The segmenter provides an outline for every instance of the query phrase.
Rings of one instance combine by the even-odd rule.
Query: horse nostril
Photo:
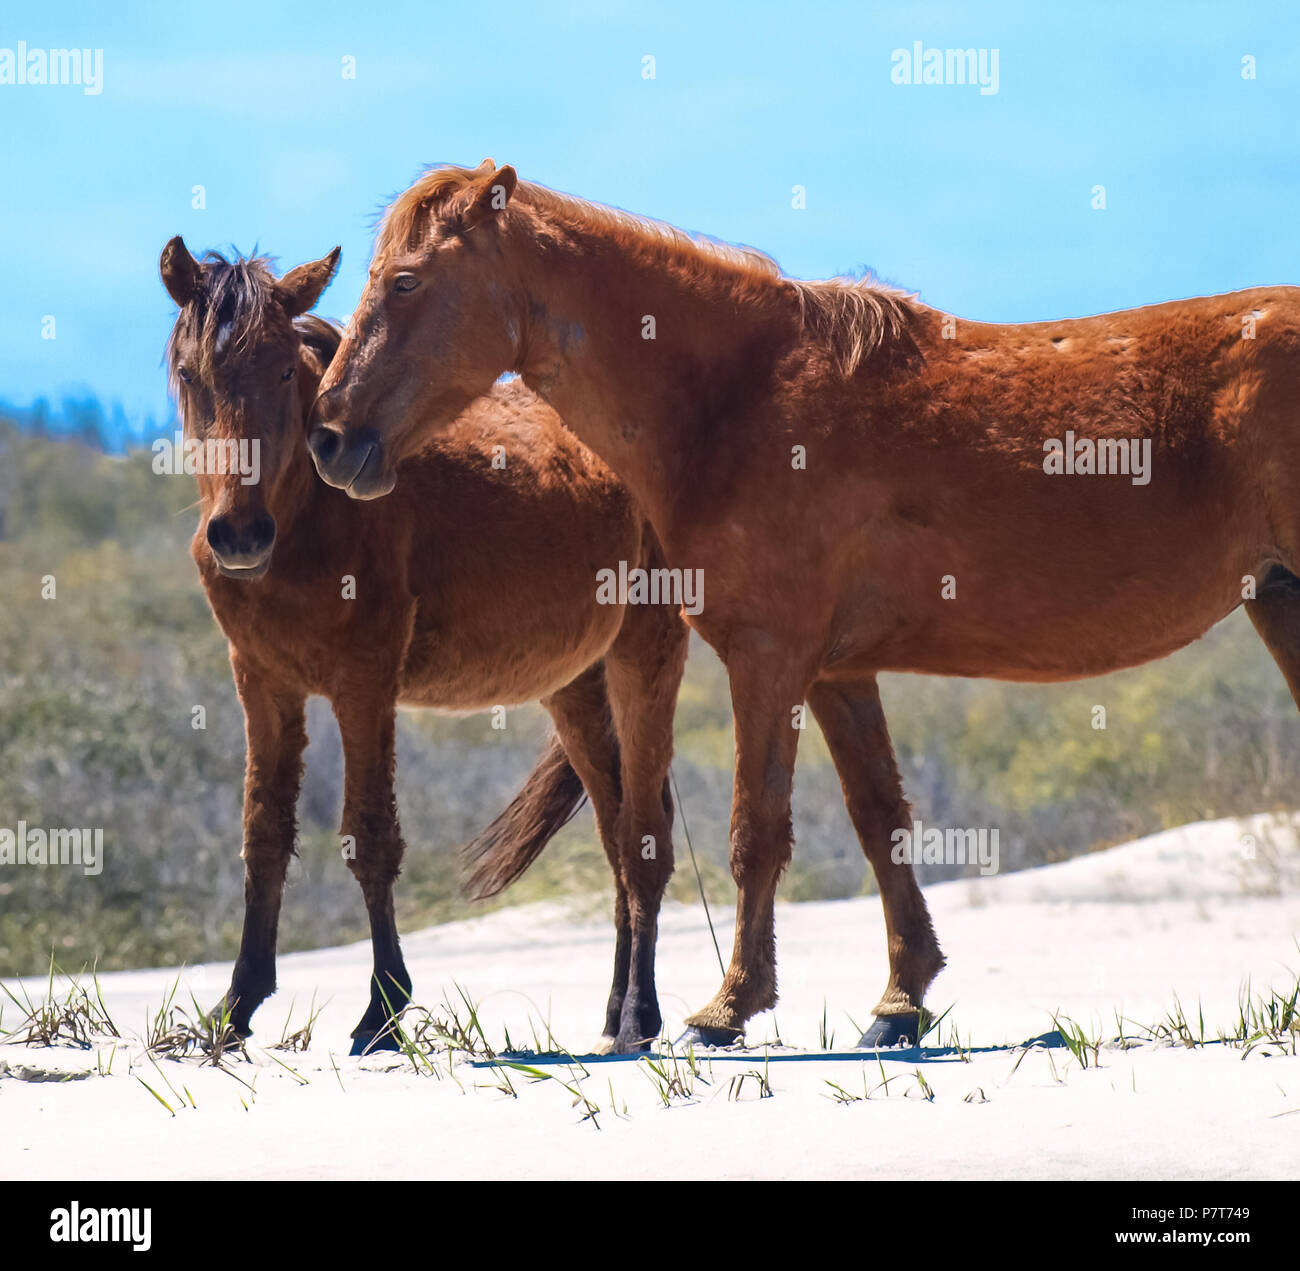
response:
[[[260,555],[269,550],[274,543],[276,528],[274,520],[267,514],[262,514],[253,523],[248,532],[247,539],[247,546],[249,554]]]
[[[208,523],[206,535],[208,543],[213,552],[219,556],[229,554],[232,538],[228,522],[223,518],[212,518]]]
[[[334,429],[319,427],[312,430],[308,439],[309,447],[318,464],[328,465],[336,458],[343,444],[342,435]]]

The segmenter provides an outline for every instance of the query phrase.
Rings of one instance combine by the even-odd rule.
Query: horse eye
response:
[[[414,291],[420,284],[420,279],[410,272],[397,275],[393,284],[394,290],[401,293],[408,293]]]
[[[179,367],[178,372],[179,378],[185,383],[189,384],[193,382],[193,375],[189,369],[185,367]]]
[[[294,366],[285,371],[281,378],[281,382],[287,382],[293,379],[297,371],[297,367]]]

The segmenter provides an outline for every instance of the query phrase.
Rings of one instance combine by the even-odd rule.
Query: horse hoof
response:
[[[225,1004],[221,1003],[202,1017],[202,1024],[215,1037],[225,1018],[225,1039],[228,1044],[237,1044],[252,1036],[251,1020],[231,1016],[227,1018]]]
[[[648,1052],[652,1047],[653,1039],[637,1037],[629,1038],[603,1034],[591,1048],[590,1053],[597,1056],[622,1055]]]
[[[734,1046],[743,1039],[743,1031],[727,1028],[692,1025],[674,1042],[674,1047],[678,1050]]]
[[[400,1050],[400,1045],[394,1032],[390,1028],[378,1032],[371,1030],[359,1030],[353,1034],[353,1042],[349,1054],[355,1057],[384,1051],[395,1052]]]
[[[622,1037],[614,1039],[610,1053],[617,1054],[633,1054],[650,1052],[656,1039],[638,1036]]]
[[[910,1047],[916,1045],[919,1032],[919,1015],[891,1015],[875,1017],[871,1025],[858,1042],[858,1049],[885,1049],[901,1047]]]

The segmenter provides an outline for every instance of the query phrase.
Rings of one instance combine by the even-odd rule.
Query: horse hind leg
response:
[[[911,810],[904,797],[875,679],[850,687],[818,683],[809,692],[809,702],[826,740],[842,784],[849,814],[877,881],[885,919],[890,976],[883,996],[873,1011],[875,1020],[858,1044],[864,1047],[891,1046],[919,1041],[924,993],[945,964],[927,907],[910,862],[896,863],[890,855],[894,830],[911,828]]]
[[[606,655],[606,681],[621,760],[620,781],[621,794],[616,837],[628,909],[629,937],[627,989],[610,1049],[621,1054],[641,1050],[658,1037],[662,1024],[655,977],[655,961],[660,903],[673,870],[674,852],[671,835],[673,812],[668,777],[673,745],[673,719],[688,648],[688,632],[677,611],[666,605],[629,606],[620,633]]]
[[[628,987],[632,941],[629,906],[618,842],[618,820],[621,803],[621,760],[607,693],[604,662],[594,665],[563,688],[541,701],[554,721],[558,740],[591,801],[599,836],[615,880],[615,952],[613,977],[602,1035],[593,1050],[604,1054],[615,1046]]]

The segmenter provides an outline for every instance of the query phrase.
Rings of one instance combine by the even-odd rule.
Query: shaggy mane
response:
[[[775,291],[793,296],[803,326],[827,347],[840,372],[847,377],[879,352],[907,361],[918,355],[912,329],[916,314],[913,296],[880,283],[871,275],[804,281],[785,276],[774,259],[755,249],[735,246],[655,220],[520,180],[510,205],[527,207],[553,226],[579,229],[607,236],[626,249],[666,261],[692,281],[721,281],[732,287],[741,303]],[[437,215],[483,174],[477,170],[441,164],[427,170],[390,205],[380,221],[375,258],[420,247]]]

